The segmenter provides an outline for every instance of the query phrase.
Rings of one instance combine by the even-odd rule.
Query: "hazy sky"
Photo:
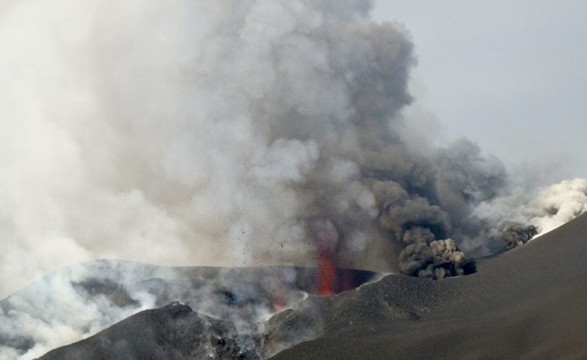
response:
[[[439,132],[443,139],[465,136],[478,142],[485,152],[498,155],[510,168],[524,162],[537,166],[553,180],[574,177],[587,177],[587,25],[586,21],[587,2],[579,0],[520,0],[516,1],[490,0],[446,0],[440,1],[378,0],[373,14],[376,20],[394,20],[404,24],[412,35],[415,43],[418,64],[413,73],[412,91],[418,100],[417,106],[431,113],[442,125]]]

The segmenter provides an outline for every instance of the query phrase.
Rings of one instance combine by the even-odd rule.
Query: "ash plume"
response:
[[[0,42],[0,85],[5,91],[0,100],[0,204],[0,296],[5,296],[42,274],[65,265],[97,258],[118,258],[163,265],[255,265],[278,264],[314,265],[318,255],[313,223],[330,223],[337,235],[333,252],[337,265],[435,278],[464,274],[465,258],[493,254],[532,238],[532,225],[541,234],[586,210],[586,182],[580,178],[522,196],[498,159],[483,154],[476,144],[463,138],[440,148],[419,147],[416,136],[408,131],[411,119],[402,112],[413,100],[408,90],[411,69],[416,62],[409,32],[397,23],[373,23],[369,18],[371,0],[244,0],[141,2],[82,0],[44,1],[23,0],[1,9]]]
[[[411,253],[436,241],[452,239],[461,250],[481,256],[502,249],[494,240],[500,218],[477,216],[477,207],[493,206],[511,190],[508,175],[499,160],[482,154],[476,143],[463,139],[443,148],[417,153],[413,134],[405,143],[401,129],[410,127],[401,111],[413,101],[406,85],[415,62],[410,34],[398,24],[370,22],[370,1],[271,1],[265,0],[202,2],[174,1],[168,4],[120,4],[116,1],[67,1],[60,7],[25,1],[4,9],[0,66],[11,70],[0,81],[7,94],[0,102],[2,125],[2,246],[3,281],[0,291],[4,296],[35,276],[69,263],[103,257],[122,258],[160,264],[311,264],[316,256],[310,224],[329,220],[338,231],[337,262],[343,265],[390,272],[413,267],[397,261],[399,253],[409,246]],[[427,234],[412,241],[416,233]]]

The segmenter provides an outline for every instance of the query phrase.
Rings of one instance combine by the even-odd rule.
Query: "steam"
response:
[[[0,355],[7,359],[32,359],[40,356],[52,349],[81,339],[97,332],[117,321],[121,320],[137,311],[154,306],[154,297],[145,291],[133,293],[134,302],[117,306],[103,294],[91,294],[74,285],[90,278],[97,283],[106,281],[98,270],[83,266],[64,269],[48,276],[6,299],[0,302]],[[130,266],[123,270],[111,268],[108,275],[114,274],[118,275],[117,282],[123,284],[130,280],[142,280]],[[134,285],[130,282],[126,285]]]
[[[295,269],[290,267],[279,267],[248,269],[230,268],[169,268],[119,261],[106,261],[102,260],[68,267],[50,274],[0,302],[0,354],[3,359],[31,359],[39,357],[51,350],[88,337],[140,311],[164,306],[178,301],[192,308],[199,316],[213,318],[230,324],[232,330],[223,332],[224,338],[240,339],[242,348],[252,347],[245,341],[260,331],[262,324],[274,311],[273,301],[277,290],[282,306],[290,306],[307,295],[296,287]]]
[[[512,248],[527,242],[536,236],[542,235],[560,226],[587,211],[587,179],[576,178],[572,180],[567,180],[537,190],[528,192],[521,189],[516,189],[509,194],[497,197],[489,201],[481,203],[474,211],[474,216],[486,222],[497,224],[492,231],[492,237],[501,237],[506,243],[506,248]]]
[[[0,99],[0,204],[0,296],[5,296],[42,274],[65,265],[98,258],[117,258],[164,265],[247,265],[280,264],[313,265],[318,256],[312,223],[330,223],[336,236],[335,253],[337,265],[436,278],[464,273],[465,258],[492,254],[531,239],[534,229],[543,234],[586,210],[587,181],[579,179],[546,188],[534,198],[519,191],[498,159],[483,154],[477,145],[465,138],[438,149],[420,148],[403,109],[413,101],[408,91],[409,71],[415,63],[410,35],[398,24],[369,22],[370,1],[356,0],[249,0],[138,2],[63,0],[58,4],[24,0],[3,6],[0,15],[0,82],[4,94]]]

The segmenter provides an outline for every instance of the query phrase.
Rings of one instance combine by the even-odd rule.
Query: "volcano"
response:
[[[85,340],[51,351],[40,359],[131,359],[148,358],[153,359],[232,358],[252,359],[269,358],[282,360],[297,359],[379,359],[450,358],[459,359],[482,358],[525,359],[585,358],[587,354],[584,336],[587,331],[587,312],[583,309],[587,299],[587,269],[584,260],[587,256],[587,216],[583,215],[569,223],[523,246],[497,256],[478,261],[478,272],[471,275],[435,281],[400,275],[389,275],[378,281],[332,296],[311,295],[264,321],[258,332],[234,337],[234,324],[199,314],[187,305],[176,303],[139,313]]]
[[[483,151],[473,138],[445,139],[414,90],[412,71],[417,62],[413,35],[401,23],[372,21],[372,0],[244,0],[133,2],[87,0],[46,1],[22,0],[1,8],[0,61],[8,76],[0,76],[1,153],[0,200],[0,298],[0,338],[0,359],[199,359],[334,358],[509,357],[522,358],[583,357],[585,216],[548,235],[541,236],[587,211],[587,179],[576,178],[551,185],[542,183],[564,174],[521,166],[511,171],[496,157]]]

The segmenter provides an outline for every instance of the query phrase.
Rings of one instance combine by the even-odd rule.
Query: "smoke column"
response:
[[[256,0],[133,2],[82,0],[44,1],[9,1],[0,6],[0,115],[0,204],[0,296],[5,296],[45,272],[72,263],[99,258],[120,258],[156,264],[191,265],[235,265],[284,264],[313,265],[318,256],[314,223],[330,223],[337,235],[333,252],[337,265],[431,277],[462,274],[465,257],[488,255],[505,249],[504,241],[516,230],[513,243],[531,236],[530,224],[543,232],[585,211],[585,180],[578,179],[543,191],[537,201],[517,192],[500,160],[483,154],[476,144],[464,138],[439,149],[426,149],[418,143],[402,110],[413,101],[406,86],[415,60],[410,35],[399,25],[369,21],[370,0],[304,0],[294,1]]]

